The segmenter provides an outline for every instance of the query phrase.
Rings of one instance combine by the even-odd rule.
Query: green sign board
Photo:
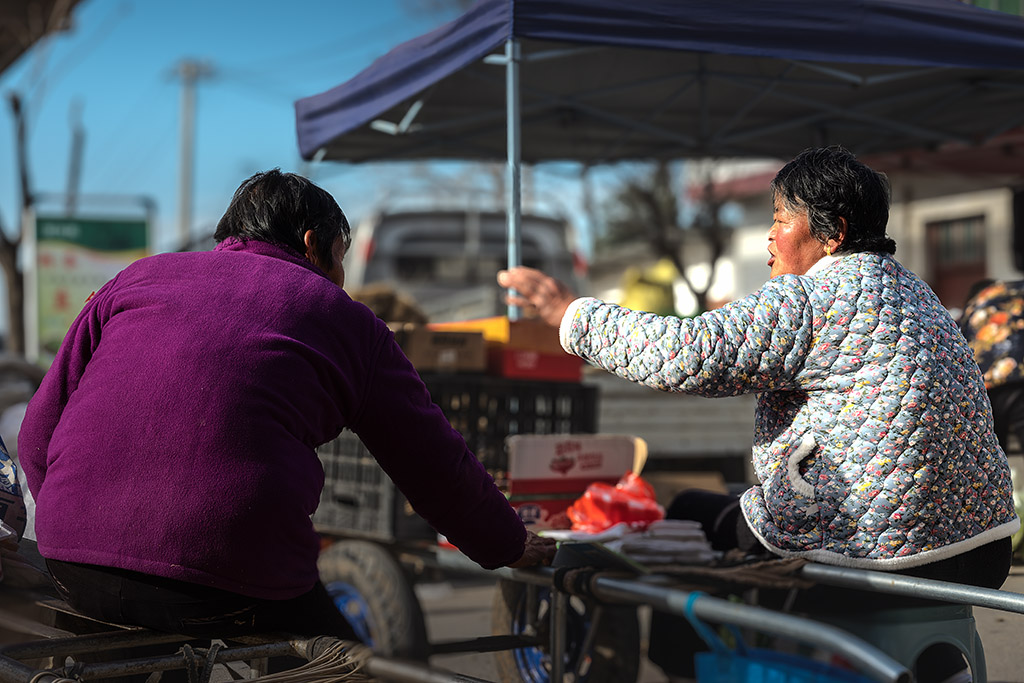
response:
[[[147,221],[138,219],[91,219],[68,217],[40,217],[36,219],[35,233],[36,249],[36,296],[38,320],[38,341],[40,350],[51,355],[56,353],[68,329],[90,296],[131,262],[148,254],[149,241]]]

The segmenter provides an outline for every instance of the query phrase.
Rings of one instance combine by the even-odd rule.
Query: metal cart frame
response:
[[[853,634],[815,620],[681,589],[676,578],[658,574],[636,577],[617,577],[595,571],[586,583],[587,596],[595,600],[594,629],[600,628],[600,611],[604,605],[646,605],[663,612],[684,616],[688,601],[698,618],[788,638],[839,654],[872,680],[888,683],[910,683],[911,675],[905,666]],[[22,618],[0,607],[0,625],[36,637],[25,642],[0,647],[0,681],[14,683],[53,683],[67,679],[60,671],[44,672],[24,664],[23,660],[52,656],[70,656],[99,649],[168,643],[185,644],[187,638],[139,629],[117,629],[99,633],[77,635]],[[923,598],[1024,614],[1024,595],[1014,593],[872,571],[808,564],[800,569],[800,576],[821,584]],[[457,552],[437,548],[433,561],[421,552],[421,560],[435,562],[438,569],[456,574],[486,576],[547,588],[552,591],[550,642],[546,644],[553,654],[550,681],[564,681],[566,674],[579,674],[563,670],[565,605],[572,592],[554,569],[484,571]],[[329,638],[295,638],[279,634],[233,639],[229,647],[199,652],[215,662],[250,661],[280,656],[297,656],[311,661],[335,639]],[[482,680],[416,663],[373,655],[366,664],[366,672],[382,680],[433,683]],[[184,668],[181,654],[81,665],[76,672],[85,679]],[[434,643],[431,653],[487,652],[538,644],[536,640],[514,636],[486,636],[475,640]],[[38,597],[52,609],[67,609],[43,594]],[[3,589],[9,596],[14,589]]]

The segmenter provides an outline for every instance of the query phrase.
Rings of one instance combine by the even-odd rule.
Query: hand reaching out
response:
[[[527,568],[537,566],[550,566],[556,551],[556,543],[554,539],[541,537],[528,529],[524,552],[516,562],[506,565],[511,568]]]
[[[558,327],[568,307],[576,297],[565,284],[535,269],[521,266],[498,272],[497,279],[501,286],[515,291],[515,295],[510,294],[506,296],[507,303],[536,311],[540,318],[552,326]]]

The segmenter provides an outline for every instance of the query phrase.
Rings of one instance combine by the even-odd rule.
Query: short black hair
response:
[[[300,175],[282,172],[277,168],[255,174],[243,182],[236,191],[227,210],[219,221],[213,238],[218,243],[229,237],[266,242],[288,247],[301,254],[305,254],[304,234],[312,229],[316,237],[316,256],[320,264],[334,265],[332,249],[336,239],[342,236],[347,250],[351,240],[348,220],[332,196],[324,190]]]
[[[832,239],[838,239],[841,225],[838,218],[845,218],[847,223],[847,235],[835,253],[847,253],[868,251],[895,254],[896,242],[886,235],[891,191],[889,181],[885,175],[868,167],[840,145],[804,150],[783,167],[774,178],[770,186],[773,201],[781,201],[788,207],[806,211],[811,234],[823,244]]]

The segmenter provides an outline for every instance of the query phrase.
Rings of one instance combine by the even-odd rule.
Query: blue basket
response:
[[[796,655],[746,646],[737,628],[730,627],[736,642],[735,648],[729,648],[714,631],[694,615],[693,606],[696,599],[704,594],[700,592],[692,592],[685,607],[685,616],[710,648],[711,652],[703,652],[695,654],[695,671],[697,683],[871,683],[871,679],[852,671]]]

